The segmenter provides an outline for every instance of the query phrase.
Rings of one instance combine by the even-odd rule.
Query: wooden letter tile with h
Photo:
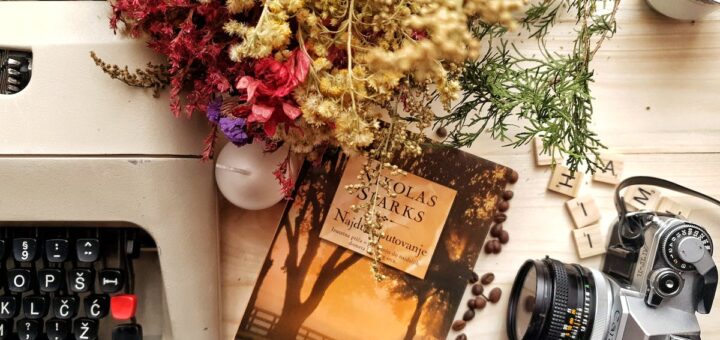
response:
[[[622,178],[622,174],[624,166],[624,163],[621,157],[614,155],[605,154],[600,157],[604,166],[601,167],[594,173],[593,178],[594,181],[602,182],[610,184],[618,184]]]
[[[582,228],[597,222],[600,219],[601,215],[600,211],[593,197],[585,195],[578,198],[573,199],[566,202],[566,206],[572,218],[576,228]]]
[[[655,211],[661,198],[661,192],[657,189],[647,186],[633,186],[625,190],[623,198],[625,203],[629,206],[630,210],[640,210]]]
[[[606,252],[606,244],[599,224],[595,224],[587,227],[573,230],[573,236],[579,258],[582,259],[602,254]]]
[[[566,167],[558,164],[553,171],[550,181],[548,185],[548,189],[571,197],[576,197],[580,189],[583,179],[583,173],[576,171],[572,172]]]

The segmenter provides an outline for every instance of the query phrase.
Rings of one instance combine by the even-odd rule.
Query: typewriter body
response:
[[[96,66],[89,55],[91,50],[111,63],[128,64],[132,70],[158,58],[140,42],[114,34],[108,27],[109,4],[103,1],[0,1],[0,256],[0,339],[63,339],[63,333],[71,340],[113,339],[118,325],[129,326],[117,339],[135,339],[133,325],[142,325],[143,339],[220,339],[219,264],[216,198],[212,163],[201,161],[199,154],[208,126],[199,119],[175,119],[169,111],[166,92],[157,100],[150,91],[133,88],[109,77]]]

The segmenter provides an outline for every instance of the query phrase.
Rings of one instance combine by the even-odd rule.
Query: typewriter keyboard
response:
[[[19,227],[0,227],[0,254],[3,266],[0,270],[0,282],[2,293],[0,297],[0,340],[100,340],[102,323],[108,323],[110,338],[114,340],[138,340],[143,338],[143,330],[136,317],[139,302],[135,290],[134,262],[140,257],[141,248],[155,248],[154,241],[140,228],[76,228],[23,226]]]

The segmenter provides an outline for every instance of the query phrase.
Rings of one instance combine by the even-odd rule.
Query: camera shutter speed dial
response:
[[[695,270],[694,264],[703,257],[705,250],[709,251],[711,255],[713,251],[713,245],[711,240],[704,229],[696,225],[690,224],[683,224],[670,230],[664,238],[662,243],[665,260],[673,267],[679,270],[686,271]]]

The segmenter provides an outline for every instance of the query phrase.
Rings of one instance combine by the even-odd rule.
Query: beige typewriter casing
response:
[[[89,56],[91,49],[110,63],[129,64],[131,69],[159,59],[142,42],[114,34],[107,23],[111,8],[107,2],[81,1],[54,2],[38,1],[0,1],[0,48],[31,50],[33,54],[32,76],[29,85],[17,95],[0,95],[0,223],[25,223],[29,226],[44,225],[92,225],[133,224],[144,228],[156,240],[163,283],[165,307],[163,313],[146,317],[162,323],[162,339],[219,340],[220,315],[219,298],[219,261],[216,199],[212,162],[201,162],[199,155],[208,128],[202,117],[174,119],[168,108],[167,91],[158,99],[152,97],[152,91],[129,87],[103,73]],[[138,272],[135,281],[142,280],[143,273]]]

